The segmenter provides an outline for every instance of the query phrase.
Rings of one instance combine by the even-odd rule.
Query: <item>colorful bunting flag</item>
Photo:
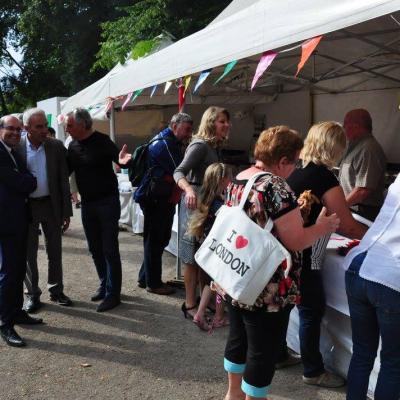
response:
[[[258,65],[252,82],[251,89],[252,90],[259,79],[269,66],[278,54],[277,52],[271,51],[268,51],[264,52],[260,60]]]
[[[183,108],[184,104],[185,101],[184,96],[185,87],[183,83],[183,79],[181,77],[178,81],[178,108],[179,112],[181,112]]]
[[[133,93],[134,92],[129,92],[127,95],[125,100],[121,107],[121,109],[123,112],[130,101],[132,97]]]
[[[319,43],[323,36],[318,36],[307,41],[302,44],[302,50],[301,59],[298,65],[297,71],[295,75],[296,76],[297,76],[299,72],[303,67],[308,59]]]
[[[154,94],[157,88],[157,85],[154,85],[151,92],[150,97],[150,98],[153,97]]]
[[[202,71],[200,75],[193,91],[193,95],[198,89],[204,82],[207,78],[211,72],[211,69],[207,69],[209,70]]]
[[[136,99],[143,91],[143,89],[140,89],[135,91],[131,101],[133,103]]]
[[[223,73],[214,83],[215,86],[218,82],[219,82],[233,69],[237,62],[237,60],[233,60],[235,61],[232,61],[228,64],[226,66]]]
[[[110,98],[109,98],[107,103],[106,106],[105,113],[106,113],[112,109],[114,101],[114,99]]]
[[[171,86],[172,84],[172,81],[168,81],[167,83],[166,81],[164,92],[165,95]]]
[[[186,78],[185,76],[184,87],[184,93],[183,95],[185,96],[187,90],[190,84],[191,78],[191,76],[187,76]]]

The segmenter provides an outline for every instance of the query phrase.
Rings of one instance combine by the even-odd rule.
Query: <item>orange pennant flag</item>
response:
[[[298,65],[297,71],[295,75],[296,76],[297,76],[299,72],[304,66],[306,62],[319,43],[323,36],[319,36],[309,40],[302,44],[302,50],[301,59]]]

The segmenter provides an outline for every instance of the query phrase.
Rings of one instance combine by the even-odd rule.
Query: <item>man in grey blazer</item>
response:
[[[61,241],[63,232],[68,229],[72,209],[70,197],[69,175],[66,157],[66,150],[62,142],[48,137],[47,119],[44,111],[37,108],[26,110],[23,116],[23,122],[27,135],[21,139],[20,144],[17,150],[25,162],[28,169],[36,178],[38,183],[36,190],[29,195],[29,206],[33,220],[29,225],[27,255],[27,271],[25,282],[27,299],[24,307],[27,312],[37,311],[41,306],[40,297],[42,293],[38,284],[39,278],[37,260],[39,224],[41,225],[45,240],[48,263],[48,289],[50,293],[50,300],[60,305],[69,306],[73,303],[63,292],[62,251]]]

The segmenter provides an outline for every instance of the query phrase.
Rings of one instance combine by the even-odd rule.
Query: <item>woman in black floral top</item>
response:
[[[225,351],[224,366],[228,373],[229,387],[225,400],[243,399],[244,394],[247,400],[261,398],[265,399],[275,370],[276,354],[282,334],[282,323],[287,305],[299,303],[299,279],[300,268],[296,252],[308,247],[320,237],[337,229],[339,221],[336,215],[326,216],[326,210],[323,210],[315,225],[304,229],[302,218],[294,195],[285,180],[294,170],[303,143],[298,133],[285,126],[277,126],[262,132],[255,146],[256,165],[240,173],[228,188],[226,196],[226,205],[238,206],[246,182],[255,174],[263,171],[267,174],[257,179],[249,195],[245,208],[249,217],[263,228],[270,217],[275,224],[272,232],[292,254],[292,267],[286,279],[283,271],[287,268],[284,263],[279,267],[252,307],[244,305],[231,298],[219,287],[215,285],[217,292],[225,299],[229,309],[230,331]]]

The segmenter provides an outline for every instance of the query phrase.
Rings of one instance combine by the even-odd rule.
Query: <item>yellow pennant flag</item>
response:
[[[186,78],[185,76],[184,85],[184,97],[185,95],[187,90],[190,84],[191,78],[191,76],[187,76]]]

